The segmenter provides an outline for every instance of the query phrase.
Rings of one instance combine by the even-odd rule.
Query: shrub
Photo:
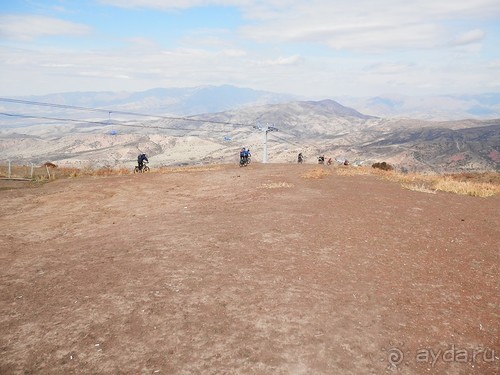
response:
[[[395,168],[389,164],[385,162],[378,162],[373,164],[372,163],[372,168],[380,169],[386,171],[391,171]]]

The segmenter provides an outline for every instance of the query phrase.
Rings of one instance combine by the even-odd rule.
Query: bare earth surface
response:
[[[327,176],[322,179],[305,179],[300,176],[316,166],[254,165],[244,168],[225,166],[202,171],[58,180],[37,188],[0,190],[0,374],[280,374],[500,374],[499,314],[499,289],[500,197],[478,198],[443,193],[429,194],[401,189],[400,185],[370,176]]]

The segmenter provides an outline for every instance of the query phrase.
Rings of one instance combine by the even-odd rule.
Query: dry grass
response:
[[[500,185],[500,173],[496,172],[481,172],[477,173],[469,172],[463,172],[465,173],[446,174],[445,176],[457,181],[468,181],[479,182],[490,183],[496,185]]]
[[[473,173],[471,172],[441,175],[436,173],[408,173],[406,174],[394,171],[386,171],[376,168],[358,167],[354,168],[349,166],[334,168],[335,174],[341,176],[372,175],[395,182],[400,183],[402,187],[409,190],[432,194],[438,191],[448,192],[456,194],[473,196],[478,197],[487,197],[500,195],[500,173],[492,172]]]
[[[102,168],[97,170],[96,170],[94,175],[99,176],[103,176],[122,175],[128,175],[132,173],[134,173],[128,169],[124,168],[117,169],[107,168]]]
[[[57,170],[60,176],[61,177],[78,178],[76,177],[90,176],[101,177],[121,175],[128,175],[134,172],[130,170],[125,168],[114,169],[110,167],[104,167],[96,169],[90,167],[86,167],[82,169],[72,168],[58,168]]]
[[[434,194],[437,192],[427,187],[423,184],[418,184],[402,183],[401,186],[405,189],[426,193]]]
[[[366,175],[373,174],[377,172],[375,171],[370,168],[362,167],[340,166],[335,168],[334,167],[335,174],[342,176],[349,176]]]
[[[310,170],[301,176],[302,178],[309,179],[321,179],[332,174],[333,173],[329,170],[323,167],[317,167],[311,170]]]
[[[382,178],[401,183],[402,187],[408,189],[428,193],[438,191],[448,192],[456,194],[473,196],[478,197],[488,197],[496,195],[500,195],[500,182],[498,173],[480,173],[476,174],[470,173],[447,175],[431,174],[425,174],[415,173],[407,174],[391,171],[387,172],[379,171],[374,173]],[[485,181],[493,181],[491,182],[483,182]]]
[[[277,182],[279,183],[275,183],[263,184],[257,188],[264,189],[273,189],[286,188],[290,188],[294,185],[286,182]]]
[[[216,171],[221,170],[227,168],[227,166],[225,165],[212,164],[210,165],[200,165],[192,166],[170,167],[161,167],[158,171],[163,174],[169,173],[190,172],[212,171]]]
[[[10,173],[10,177],[15,178],[27,178],[36,181],[47,181],[65,178],[90,177],[100,177],[126,175],[133,174],[133,168],[115,168],[109,167],[95,168],[91,167],[77,168],[67,168],[63,167],[49,168],[44,166],[34,167],[32,172],[31,166],[11,166]],[[195,172],[217,170],[224,169],[225,165],[202,165],[198,166],[169,167],[155,168],[150,173],[166,173],[189,172]],[[5,177],[9,176],[8,167],[4,165],[0,165],[0,177]]]
[[[434,188],[439,191],[455,193],[455,194],[475,196],[478,197],[488,197],[496,195],[500,195],[500,185],[496,185],[491,183],[484,182],[466,181],[460,181],[447,176],[443,176],[438,179],[434,182]]]

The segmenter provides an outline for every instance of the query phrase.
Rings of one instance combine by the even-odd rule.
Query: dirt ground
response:
[[[396,183],[369,176],[341,176],[334,174],[317,180],[300,177],[316,165],[253,165],[245,168],[223,166],[210,170],[57,180],[36,188],[0,189],[0,374],[382,374],[500,374],[499,305],[500,197],[478,198],[443,193],[431,194],[403,189]]]

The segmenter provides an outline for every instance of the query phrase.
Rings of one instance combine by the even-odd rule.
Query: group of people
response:
[[[297,163],[301,164],[303,163],[305,158],[304,157],[302,153],[299,153],[297,159]],[[318,164],[325,164],[325,159],[326,161],[325,155],[321,155],[317,158],[318,160]],[[328,159],[326,162],[327,165],[331,165],[333,163],[333,159],[332,158],[328,158]],[[349,161],[347,160],[346,160],[342,163],[345,165],[349,165]]]
[[[251,157],[251,153],[249,149],[244,147],[240,150],[240,163],[241,165],[248,164],[249,162],[249,158]]]
[[[326,156],[322,155],[318,157],[318,163],[321,164],[325,164],[325,157]],[[327,161],[327,165],[331,165],[333,161],[332,157],[331,159],[330,157]]]
[[[251,156],[251,151],[247,148],[243,147],[240,151],[240,164],[243,165],[248,164]],[[138,161],[138,169],[141,170],[144,168],[144,164],[149,162],[146,153],[142,153],[138,155],[137,163]],[[297,163],[302,164],[305,158],[303,154],[299,153],[297,157]],[[325,156],[321,154],[318,158],[318,164],[325,164]],[[333,161],[330,157],[327,162],[327,165],[331,165]],[[345,165],[349,165],[349,161],[345,160],[343,164]]]
[[[297,159],[297,163],[302,164],[304,161],[304,157],[302,153],[299,153]],[[320,164],[324,164],[325,162],[325,157],[324,155],[320,155],[318,158],[318,163]],[[332,158],[329,158],[327,162],[328,165],[331,165],[332,163]]]

